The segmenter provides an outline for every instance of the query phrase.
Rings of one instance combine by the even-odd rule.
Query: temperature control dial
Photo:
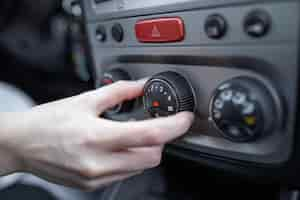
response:
[[[253,141],[264,134],[271,132],[274,126],[274,121],[276,120],[277,116],[275,103],[271,93],[260,81],[247,77],[238,77],[221,84],[216,91],[210,103],[210,112],[211,118],[216,126],[220,131],[222,135],[231,140],[237,142]]]
[[[159,73],[151,78],[146,84],[144,90],[144,103],[145,109],[149,112],[151,116],[156,117],[167,116],[175,114],[182,111],[189,111],[193,112],[195,108],[195,101],[193,89],[187,80],[181,75],[176,72],[169,71],[167,72]]]
[[[125,71],[121,69],[113,69],[104,73],[104,74],[101,80],[100,81],[100,86],[102,87],[116,82],[122,80],[131,80],[131,78],[129,74]],[[123,103],[116,106],[108,111],[107,110],[107,114],[114,114],[123,112],[127,112],[131,110],[133,106],[133,101],[127,101]]]

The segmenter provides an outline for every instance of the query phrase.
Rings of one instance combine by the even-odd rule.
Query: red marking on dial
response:
[[[159,107],[160,105],[161,104],[157,101],[153,101],[152,104],[153,107]]]

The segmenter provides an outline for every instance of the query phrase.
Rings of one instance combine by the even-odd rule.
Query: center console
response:
[[[86,26],[88,35],[96,88],[121,80],[136,80],[149,77],[144,89],[144,97],[130,102],[125,102],[106,112],[105,117],[110,119],[123,121],[149,119],[147,118],[168,116],[181,111],[190,111],[195,113],[196,117],[195,123],[187,135],[171,144],[169,149],[175,149],[178,154],[200,162],[203,157],[241,163],[250,163],[256,166],[271,167],[281,166],[291,160],[296,144],[296,122],[299,69],[299,48],[300,2],[296,0],[230,0],[226,1],[210,0],[89,0],[83,2]]]

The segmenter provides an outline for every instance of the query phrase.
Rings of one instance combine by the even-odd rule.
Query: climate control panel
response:
[[[292,155],[295,146],[296,118],[299,72],[299,44],[300,16],[299,12],[300,2],[295,0],[270,0],[262,2],[251,0],[247,1],[241,0],[220,1],[216,0],[203,1],[193,0],[164,0],[154,0],[147,2],[136,0],[121,1],[113,0],[105,2],[83,1],[85,12],[85,20],[89,41],[96,85],[100,87],[121,80],[136,80],[147,78],[143,96],[133,101],[125,102],[106,112],[105,117],[114,120],[123,121],[142,120],[173,115],[182,111],[195,112],[195,122],[185,136],[168,145],[187,157],[197,160],[204,155],[222,160],[269,165],[277,165],[287,162]]]
[[[277,125],[282,123],[282,104],[280,98],[275,89],[268,88],[264,83],[257,78],[246,76],[237,76],[223,82],[213,89],[211,97],[209,100],[209,111],[207,121],[214,126],[219,135],[232,142],[244,143],[251,142],[261,139],[265,136],[271,135]],[[187,111],[197,113],[197,104],[205,104],[205,102],[197,101],[197,96],[194,88],[188,77],[179,72],[174,71],[164,71],[154,75],[146,82],[144,87],[143,104],[144,111],[152,117],[166,117],[180,112]],[[105,72],[101,81],[101,86],[113,83],[119,80],[131,80],[130,76],[126,71],[119,69],[115,69]],[[133,100],[119,105],[106,112],[113,115],[130,112],[133,107]]]

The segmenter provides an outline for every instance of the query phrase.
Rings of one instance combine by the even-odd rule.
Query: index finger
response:
[[[119,81],[115,83],[101,88],[91,92],[89,97],[93,100],[92,101],[96,108],[95,111],[99,114],[100,114],[106,110],[111,108],[123,102],[124,101],[131,100],[140,96],[142,96],[143,92],[143,88],[146,81],[146,79],[140,79],[142,80],[134,81]]]

